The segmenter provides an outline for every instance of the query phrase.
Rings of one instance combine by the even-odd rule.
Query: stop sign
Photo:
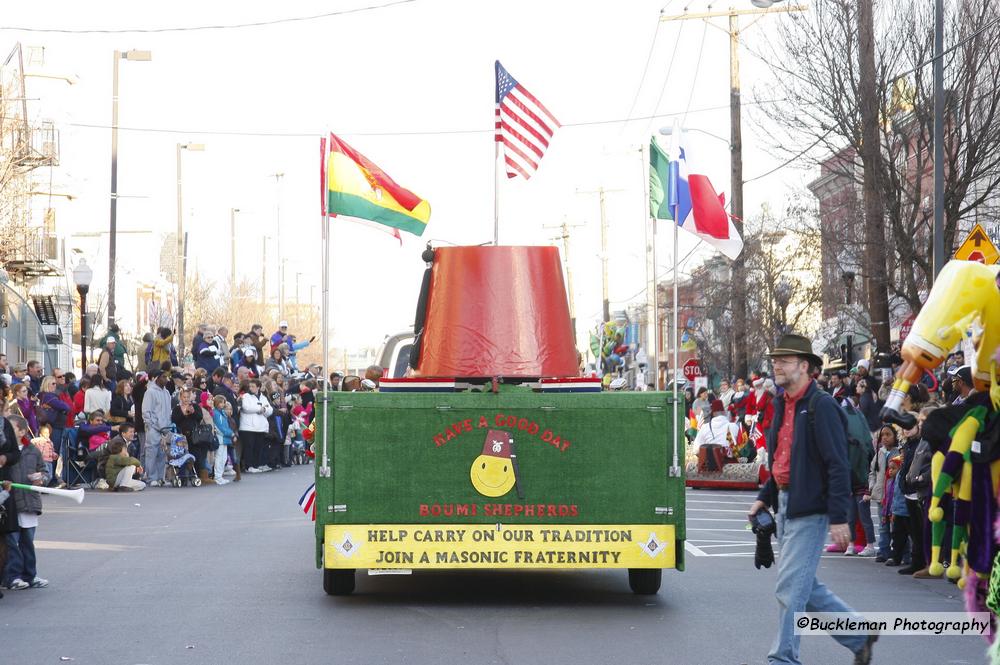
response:
[[[979,262],[985,264],[986,262],[985,255],[980,251],[976,250],[971,252],[967,260],[972,261]]]
[[[689,381],[693,382],[695,378],[704,376],[702,365],[698,359],[691,359],[686,361],[683,367],[683,376]]]

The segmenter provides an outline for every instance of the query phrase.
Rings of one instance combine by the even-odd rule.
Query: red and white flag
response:
[[[515,80],[497,60],[495,64],[496,79],[495,141],[501,145],[508,179],[520,176],[527,180],[533,175],[546,151],[555,132],[561,125],[551,112],[533,95]]]

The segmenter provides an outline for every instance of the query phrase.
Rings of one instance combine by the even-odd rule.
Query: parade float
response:
[[[624,569],[636,594],[657,593],[664,568],[683,570],[685,527],[682,421],[668,392],[602,392],[599,378],[581,378],[558,253],[554,247],[479,247],[428,248],[423,257],[427,267],[420,290],[407,378],[382,378],[378,392],[331,392],[321,396],[314,445],[316,460],[316,560],[326,593],[340,595],[353,593],[357,573],[408,573],[431,569]]]

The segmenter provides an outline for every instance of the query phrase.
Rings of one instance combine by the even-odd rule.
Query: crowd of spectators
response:
[[[40,494],[10,487],[8,481],[64,488],[84,487],[119,492],[132,492],[169,485],[221,485],[240,480],[244,474],[275,472],[296,463],[308,463],[304,433],[313,419],[315,392],[323,387],[323,368],[317,364],[299,365],[297,354],[314,342],[316,337],[299,340],[290,332],[285,320],[268,336],[260,324],[231,336],[224,326],[199,325],[186,355],[175,348],[173,331],[163,327],[143,338],[143,348],[132,350],[138,364],[127,369],[127,356],[116,326],[97,342],[96,361],[86,367],[81,377],[57,367],[46,373],[38,360],[10,366],[0,353],[0,404],[3,434],[0,441],[0,588],[20,590],[45,586],[49,583],[36,575],[33,543],[42,505]],[[341,385],[342,374],[334,373],[329,376],[331,390],[366,389],[362,386]]]

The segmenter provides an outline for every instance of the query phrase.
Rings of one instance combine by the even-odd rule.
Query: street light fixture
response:
[[[186,283],[186,258],[183,223],[182,200],[182,173],[181,154],[182,150],[195,151],[205,151],[205,144],[187,143],[188,144],[176,143],[176,150],[177,222],[177,269],[178,291],[178,307],[177,324],[178,340],[177,347],[183,355],[184,345],[184,310]]]
[[[118,128],[118,98],[119,60],[142,61],[152,61],[151,51],[145,50],[135,50],[121,51],[115,50],[113,58],[112,121],[111,154],[111,185],[110,208],[109,259],[108,312],[108,324],[109,328],[115,321],[116,302],[115,297],[116,261],[117,212]]]
[[[82,257],[80,261],[73,270],[73,279],[80,297],[81,321],[81,371],[85,371],[87,365],[86,324],[86,297],[93,278],[93,271]]]
[[[682,128],[681,133],[699,133],[722,142],[726,144],[731,150],[732,146],[729,140],[723,137],[699,128]],[[673,133],[673,128],[669,126],[659,128],[659,134],[666,136],[671,136]]]

